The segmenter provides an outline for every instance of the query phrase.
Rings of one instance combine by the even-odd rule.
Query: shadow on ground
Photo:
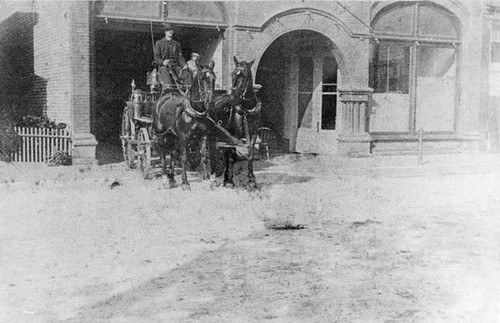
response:
[[[119,163],[124,161],[123,156],[121,144],[120,142],[109,141],[107,142],[100,141],[96,147],[96,158],[99,165],[103,165],[115,163]]]
[[[106,142],[102,141],[98,143],[96,150],[96,158],[99,165],[103,165],[123,162],[122,148],[120,142],[108,141]],[[256,175],[258,186],[263,187],[274,185],[301,183],[310,181],[314,177],[306,176],[292,176],[285,173],[260,173]],[[234,179],[235,185],[246,187],[248,182],[247,177],[247,162],[243,161],[235,164]],[[254,172],[263,171],[276,164],[271,161],[263,159],[254,160]]]
[[[269,168],[276,165],[272,161],[262,160],[255,160],[253,164],[254,172],[257,182],[257,186],[261,188],[276,185],[290,184],[307,182],[314,178],[310,176],[292,176],[285,173],[275,172],[264,172]],[[234,183],[236,187],[246,187],[248,183],[247,174],[247,161],[242,161],[235,164],[234,171]]]

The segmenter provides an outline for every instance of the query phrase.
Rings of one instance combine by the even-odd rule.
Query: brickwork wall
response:
[[[459,131],[464,135],[477,134],[479,129],[481,93],[481,78],[482,46],[482,24],[481,3],[476,3],[470,2],[467,8],[470,13],[469,19],[462,19],[462,43],[460,59],[460,71],[459,82],[460,86],[459,113]]]
[[[75,132],[90,133],[90,54],[89,33],[90,29],[89,12],[89,2],[83,1],[72,1],[70,9],[71,24],[70,27],[70,54],[69,58],[71,70],[72,97],[71,104],[73,108],[73,123]]]
[[[59,122],[69,123],[73,128],[75,132],[90,132],[90,99],[89,26],[88,1],[42,1],[36,6],[39,17],[38,23],[35,27],[34,47],[35,57],[35,73],[46,81],[47,95],[46,108],[48,117]]]
[[[33,28],[35,21],[35,14],[27,12],[15,12],[2,22],[0,24],[0,107],[7,109],[13,108],[12,112],[18,117],[29,114],[32,115],[42,115],[44,104],[44,90],[34,86],[36,82],[36,75],[33,74],[34,68],[33,45]]]
[[[352,37],[352,30],[358,28],[360,23],[355,23],[351,21],[352,25],[311,10],[300,9],[300,10],[279,16],[279,19],[274,19],[265,23],[265,28],[262,32],[252,29],[236,28],[235,35],[235,41],[236,45],[234,51],[237,56],[246,60],[256,59],[256,63],[253,67],[255,73],[258,67],[258,62],[266,50],[278,37],[295,30],[311,30],[322,34],[331,40],[335,46],[334,53],[336,59],[339,64],[342,75],[343,87],[366,88],[368,81],[368,50],[369,42],[365,39],[363,40],[357,37]]]
[[[72,124],[71,111],[71,90],[70,59],[69,55],[70,43],[70,24],[69,1],[39,1],[37,7],[37,11],[39,18],[37,24],[34,29],[34,54],[35,56],[34,73],[46,81],[47,96],[46,105],[47,115],[50,119],[71,124]]]
[[[336,19],[344,24],[354,33],[368,32],[370,7],[370,3],[361,1],[344,1],[339,4],[335,1],[307,1],[297,0],[295,1],[241,1],[238,7],[238,12],[236,24],[241,26],[260,27],[269,22],[271,18],[302,10],[310,10],[311,14],[318,12],[323,15]],[[359,21],[356,17],[360,17],[364,24]]]

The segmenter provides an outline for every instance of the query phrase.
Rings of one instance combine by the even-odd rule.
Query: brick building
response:
[[[21,73],[33,94],[26,99],[53,119],[71,124],[75,138],[75,159],[79,162],[93,162],[97,142],[118,139],[120,116],[133,79],[140,88],[146,89],[146,72],[152,69],[152,43],[162,37],[161,26],[165,20],[176,26],[175,38],[181,41],[186,59],[194,51],[202,54],[202,61],[215,60],[219,87],[228,88],[234,55],[241,60],[256,60],[252,68],[256,83],[263,85],[259,95],[263,102],[264,123],[272,128],[288,151],[351,155],[416,153],[419,130],[423,133],[426,149],[436,152],[453,152],[482,149],[498,149],[498,126],[500,122],[498,92],[499,37],[498,6],[495,2],[456,0],[421,1],[244,1],[213,2],[203,1],[109,1],[29,1],[30,9],[14,13],[0,21],[1,66],[10,66],[10,72],[0,77],[1,84],[14,84]],[[7,38],[17,30],[23,37]],[[9,94],[2,85],[2,98]],[[12,46],[25,47],[20,52]],[[21,58],[19,52],[30,57]]]

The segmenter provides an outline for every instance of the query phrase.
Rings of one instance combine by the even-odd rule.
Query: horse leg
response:
[[[250,152],[248,162],[247,176],[249,188],[251,190],[255,188],[256,186],[256,179],[253,170],[253,165],[255,149],[255,141],[256,137],[251,142],[250,148]]]
[[[182,189],[185,190],[190,190],[190,184],[188,183],[187,176],[187,140],[185,140],[181,143],[182,151],[181,159],[182,169]]]
[[[175,188],[176,184],[175,179],[175,168],[174,157],[173,152],[170,152],[170,169],[167,175],[169,180],[169,187],[171,188]]]
[[[161,164],[161,172],[163,184],[163,187],[166,188],[165,179],[164,181],[164,176],[167,175],[167,169],[165,152],[163,149],[159,149],[158,151],[160,156]]]
[[[234,187],[233,177],[234,163],[234,154],[230,149],[226,149],[225,154],[225,163],[224,182],[224,186],[230,188]]]
[[[167,175],[167,168],[165,152],[164,150],[161,150],[159,151],[161,162],[162,167],[161,172],[162,176],[165,175]]]
[[[248,169],[247,174],[249,189],[251,190],[255,188],[256,186],[256,179],[253,170],[253,158],[250,158],[248,161]]]
[[[212,138],[209,137],[207,145],[208,149],[207,154],[208,154],[209,164],[210,165],[209,169],[210,173],[209,172],[212,187],[217,187],[223,184],[224,167],[223,162],[224,155],[220,153],[219,149],[216,148],[216,141]]]
[[[207,140],[207,136],[205,135],[202,137],[200,151],[201,156],[202,170],[203,174],[202,175],[202,180],[206,180],[209,179],[208,162]]]
[[[203,174],[202,175],[202,179],[205,184],[204,185],[205,189],[214,189],[214,183],[212,182],[210,170],[211,169],[210,160],[210,154],[208,150],[208,144],[207,135],[204,135],[202,138],[201,146],[200,150],[201,156],[202,170]]]

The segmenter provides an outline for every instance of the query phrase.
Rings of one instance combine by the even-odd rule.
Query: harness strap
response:
[[[243,115],[243,119],[245,130],[245,134],[247,141],[247,143],[251,144],[250,143],[249,127],[248,125],[247,116],[245,112]]]
[[[237,138],[233,136],[223,127],[218,123],[214,121],[211,117],[207,116],[207,119],[210,121],[221,131],[235,144],[240,146],[244,146],[245,144],[244,142]]]
[[[197,119],[205,115],[206,113],[205,111],[204,113],[198,112],[194,109],[192,107],[190,103],[190,100],[184,100],[183,103],[183,112],[184,112],[189,116],[192,118]]]
[[[171,66],[165,66],[167,67],[166,69],[171,76],[176,86],[178,91],[183,95],[181,96],[187,97],[189,91],[189,87],[186,91],[183,91],[181,87],[182,87],[178,82],[178,78],[179,78],[175,73]]]

